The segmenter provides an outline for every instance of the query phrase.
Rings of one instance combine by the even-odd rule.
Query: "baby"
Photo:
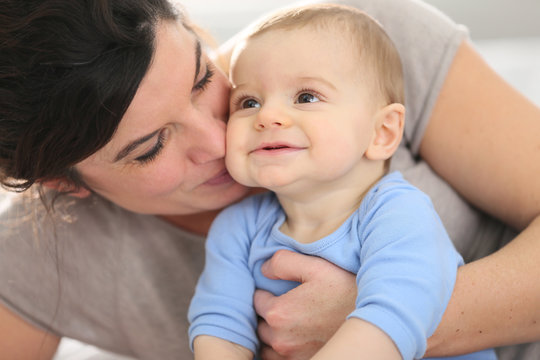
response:
[[[190,308],[190,336],[196,359],[251,359],[257,354],[258,340],[256,335],[257,317],[253,307],[253,293],[257,287],[279,295],[293,288],[298,283],[267,279],[261,273],[260,266],[279,249],[287,249],[322,257],[357,275],[358,294],[355,308],[335,335],[312,359],[413,359],[422,357],[426,348],[426,340],[435,330],[451,296],[458,266],[463,263],[448,236],[428,197],[408,183],[396,172],[388,173],[390,159],[402,139],[405,113],[401,62],[393,44],[379,24],[362,12],[349,7],[322,4],[289,9],[268,19],[255,28],[235,49],[231,62],[230,78],[233,86],[227,132],[227,166],[231,175],[241,184],[267,188],[273,192],[256,195],[226,209],[215,220],[208,237],[206,264]],[[490,350],[460,357],[464,359],[495,359],[494,353]]]

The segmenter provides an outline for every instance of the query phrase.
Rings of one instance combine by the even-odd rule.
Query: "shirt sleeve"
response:
[[[419,147],[434,106],[455,55],[460,45],[468,36],[468,30],[463,26],[457,24],[437,9],[430,5],[418,0],[341,0],[336,2],[355,7],[366,12],[380,22],[394,43],[401,57],[405,80],[406,116],[404,140],[414,155],[418,155]]]
[[[70,337],[119,352],[128,352],[123,342],[124,335],[120,330],[117,306],[117,275],[122,259],[122,236],[125,232],[120,219],[113,210],[100,202],[96,204],[94,198],[72,200],[68,196],[59,198],[55,204],[54,211],[46,212],[41,201],[20,193],[10,206],[0,213],[0,302],[34,326],[57,335]]]
[[[190,343],[193,350],[193,341],[197,335],[208,335],[221,338],[243,346],[255,353],[258,345],[256,330],[257,321],[253,303],[253,296],[255,288],[254,280],[248,264],[250,241],[249,227],[250,221],[246,216],[251,216],[250,210],[246,210],[246,201],[225,209],[214,221],[207,237],[205,266],[198,283],[188,313],[190,324],[189,333]]]
[[[359,231],[364,239],[360,255],[360,269],[357,275],[358,294],[356,309],[350,316],[363,319],[377,326],[392,338],[404,359],[421,358],[426,350],[426,339],[433,333],[440,321],[453,289],[458,265],[462,260],[455,250],[427,196],[418,191],[403,190],[382,195],[382,203],[367,214],[368,220]]]

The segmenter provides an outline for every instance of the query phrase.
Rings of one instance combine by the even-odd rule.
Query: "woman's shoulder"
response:
[[[393,28],[403,27],[409,27],[413,29],[416,27],[423,27],[429,24],[436,26],[435,31],[440,31],[444,29],[447,31],[451,31],[455,30],[456,26],[455,22],[445,14],[433,6],[424,1],[414,0],[338,0],[334,2],[358,8],[367,13],[379,21],[384,28],[391,32]],[[402,19],[405,12],[408,19]]]

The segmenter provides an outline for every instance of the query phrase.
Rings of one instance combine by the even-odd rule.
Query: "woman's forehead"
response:
[[[188,81],[194,81],[194,75],[198,70],[200,66],[201,47],[198,39],[192,32],[188,30],[179,22],[165,21],[157,25],[156,33],[154,54],[148,72],[141,83],[140,88],[149,83],[166,80],[177,69],[181,69],[184,77]]]
[[[194,80],[200,70],[201,58],[200,42],[194,34],[179,23],[171,21],[164,21],[158,25],[156,30],[155,51],[148,71],[141,82],[133,99],[122,119],[114,136],[104,149],[106,153],[105,157],[110,161],[114,161],[122,150],[127,147],[133,142],[154,132],[172,120],[174,116],[181,113],[184,106],[188,106],[191,96]]]

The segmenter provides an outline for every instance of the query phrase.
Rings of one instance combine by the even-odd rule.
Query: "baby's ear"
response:
[[[41,182],[42,186],[48,188],[53,189],[59,192],[63,192],[70,196],[78,198],[84,198],[88,197],[91,193],[88,189],[84,187],[80,187],[75,192],[75,186],[69,181],[63,178],[51,180]]]
[[[378,110],[375,116],[375,129],[373,138],[365,154],[368,159],[373,160],[385,160],[390,158],[396,150],[402,138],[404,125],[405,107],[401,104],[397,103],[393,103]]]

